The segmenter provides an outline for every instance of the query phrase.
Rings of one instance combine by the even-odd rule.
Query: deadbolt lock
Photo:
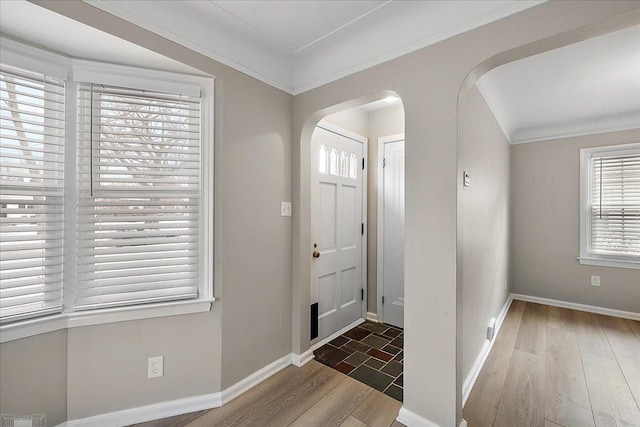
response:
[[[314,250],[313,254],[313,258],[318,258],[320,257],[320,253],[319,252]]]

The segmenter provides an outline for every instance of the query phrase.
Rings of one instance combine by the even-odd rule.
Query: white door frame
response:
[[[362,264],[361,271],[362,281],[361,285],[363,290],[364,297],[361,301],[361,317],[366,318],[367,308],[366,310],[367,296],[367,187],[368,169],[367,165],[368,143],[368,138],[334,124],[322,120],[316,125],[325,130],[345,137],[362,144],[363,146],[364,169],[362,169],[362,221],[364,225],[364,234],[361,235],[362,241]],[[314,270],[312,267],[311,272],[310,280],[313,280]],[[309,253],[310,257],[314,248],[310,248]],[[311,340],[313,343],[315,340]]]
[[[378,138],[378,156],[377,167],[378,187],[377,196],[378,194],[377,213],[377,245],[376,249],[377,255],[377,302],[376,300],[377,322],[384,323],[384,314],[382,300],[384,289],[384,270],[383,266],[384,232],[384,170],[383,166],[384,154],[384,144],[388,143],[404,141],[406,136],[402,133]]]

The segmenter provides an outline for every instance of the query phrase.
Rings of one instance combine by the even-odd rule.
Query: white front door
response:
[[[405,168],[404,141],[384,142],[383,185],[383,285],[383,319],[385,323],[400,327],[404,326],[404,182]]]
[[[317,126],[312,137],[312,148],[311,235],[312,239],[309,256],[313,256],[312,262],[311,303],[318,301],[318,338],[322,339],[361,318],[362,299],[362,235],[363,143]]]

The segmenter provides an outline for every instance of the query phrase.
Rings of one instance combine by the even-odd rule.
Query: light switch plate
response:
[[[600,276],[596,276],[592,275],[591,278],[591,285],[594,286],[600,286]]]
[[[288,217],[292,216],[292,203],[290,202],[283,202],[285,201],[281,202],[281,216],[288,216]]]

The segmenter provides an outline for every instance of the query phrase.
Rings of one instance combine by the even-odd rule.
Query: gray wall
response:
[[[0,344],[0,414],[45,414],[47,418],[47,425],[57,425],[67,420],[67,330],[61,330]]]
[[[460,261],[459,272],[462,276],[462,376],[466,379],[477,357],[486,341],[486,328],[490,319],[497,316],[508,297],[508,290],[504,287],[508,276],[509,258],[509,226],[510,146],[487,104],[475,85],[461,98],[460,135],[458,153],[459,175],[465,171],[470,174],[471,186],[462,188],[458,194],[458,253]]]
[[[369,114],[358,108],[355,108],[329,115],[323,118],[323,120],[351,131],[361,136],[368,137],[369,127]]]
[[[622,144],[640,141],[640,130],[626,131],[522,144],[512,146],[511,185],[512,210],[512,257],[510,277],[513,292],[571,302],[634,312],[640,312],[640,270],[582,265],[576,259],[579,254],[579,207],[580,193],[579,152],[580,148]],[[590,275],[600,275],[601,287],[590,287]]]

